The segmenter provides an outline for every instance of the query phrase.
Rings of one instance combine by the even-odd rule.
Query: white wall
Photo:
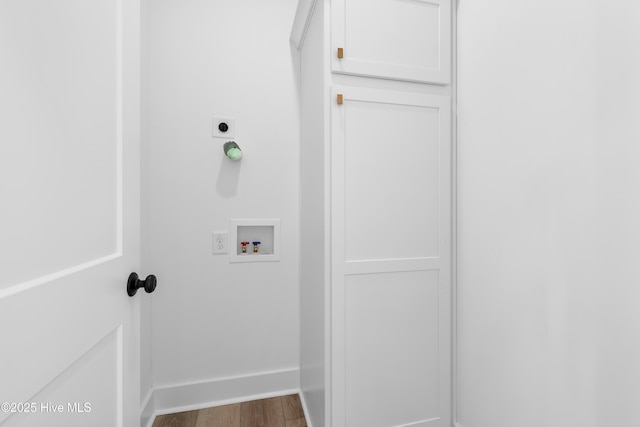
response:
[[[301,186],[301,228],[301,241],[313,243],[301,247],[301,352],[300,356],[301,374],[301,388],[310,422],[315,426],[325,426],[325,415],[328,403],[325,399],[329,369],[326,357],[328,346],[324,344],[328,339],[328,323],[327,308],[329,284],[329,224],[325,223],[329,206],[325,189],[329,187],[328,145],[325,140],[328,134],[326,115],[327,90],[329,67],[325,44],[327,40],[324,15],[326,11],[324,1],[317,1],[304,41],[304,48],[300,53],[301,99],[301,122],[302,130],[300,146]],[[299,10],[307,10],[302,2]]]
[[[146,112],[144,230],[144,271],[158,276],[158,288],[153,295],[152,330],[153,385],[157,388],[284,370],[293,380],[272,386],[298,386],[299,334],[298,138],[297,86],[288,35],[296,8],[296,0],[275,1],[193,0],[181,1],[147,0]],[[227,231],[229,218],[281,218],[281,262],[230,264],[227,255],[212,255],[211,231]],[[236,117],[236,141],[245,153],[241,163],[232,163],[223,157],[222,140],[211,138],[211,119],[215,115]],[[241,387],[233,393],[255,392]],[[159,406],[178,405],[169,399]]]
[[[640,292],[638,271],[640,227],[640,58],[640,4],[630,0],[619,2],[568,0],[542,2],[535,0],[460,0],[458,20],[459,77],[458,348],[458,422],[465,427],[602,427],[640,424],[640,414],[635,410],[640,396]]]

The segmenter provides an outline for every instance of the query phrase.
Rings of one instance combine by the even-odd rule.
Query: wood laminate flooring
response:
[[[158,416],[153,423],[153,427],[307,427],[299,395],[290,395],[215,407]]]

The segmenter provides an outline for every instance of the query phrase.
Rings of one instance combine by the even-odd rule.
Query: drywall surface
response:
[[[193,0],[179,1],[155,0],[146,2],[145,112],[146,128],[144,175],[144,270],[157,275],[158,287],[152,298],[152,356],[154,388],[166,388],[273,372],[297,370],[299,363],[299,292],[298,287],[299,119],[297,109],[297,86],[288,35],[296,8],[296,0],[274,2],[219,0],[213,1]],[[281,218],[281,261],[231,264],[227,255],[212,255],[212,231],[228,231],[230,218]],[[224,157],[222,146],[226,139],[212,139],[212,116],[235,117],[235,139],[243,151],[242,161],[234,163]]]
[[[458,195],[458,345],[457,420],[462,427],[599,427],[640,424],[637,402],[640,397],[640,294],[638,262],[640,255],[640,87],[639,4],[629,0],[621,2],[562,0],[552,2],[492,0],[481,2],[461,0],[458,17],[459,86]]]
[[[328,152],[326,108],[328,71],[329,67],[326,61],[324,18],[325,8],[323,1],[316,4],[300,56],[301,94],[301,119],[302,129],[300,149],[301,175],[301,242],[312,242],[301,246],[301,352],[300,356],[301,378],[301,388],[306,406],[306,412],[313,426],[325,426],[327,380],[329,369],[326,358],[328,348],[325,344],[329,337],[328,324],[328,299],[326,295],[329,289],[328,252],[329,229],[328,218],[328,193],[329,183]]]

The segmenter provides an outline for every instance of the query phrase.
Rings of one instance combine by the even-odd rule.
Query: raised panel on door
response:
[[[3,207],[0,211],[0,331],[3,340],[0,355],[0,424],[8,426],[139,426],[138,300],[126,296],[127,275],[139,265],[139,67],[139,2],[119,0],[24,0],[0,2],[0,94],[0,191]]]
[[[332,71],[340,73],[440,84],[450,84],[451,54],[451,7],[450,0],[332,0]]]
[[[344,175],[345,255],[347,261],[374,260],[401,258],[434,257],[439,256],[439,210],[440,138],[441,112],[439,107],[350,99],[344,106],[345,114]]]
[[[345,343],[346,368],[345,372],[346,426],[386,427],[411,424],[428,426],[430,421],[439,419],[446,407],[441,409],[439,400],[441,387],[440,361],[448,356],[448,338],[441,334],[439,323],[439,283],[438,270],[390,273],[347,276],[345,287]]]
[[[78,265],[113,255],[118,251],[117,229],[119,225],[118,211],[114,202],[118,197],[116,158],[118,153],[119,105],[116,61],[119,47],[116,42],[116,0],[52,2],[29,0],[20,8],[5,2],[0,19],[0,48],[3,53],[2,87],[3,101],[0,105],[2,143],[0,147],[0,187],[5,200],[0,217],[4,225],[3,240],[11,243],[11,249],[2,251],[3,266],[0,270],[0,288],[24,282]]]
[[[118,362],[118,351],[122,338],[120,329],[116,329],[107,335],[46,386],[28,400],[29,408],[17,412],[4,423],[2,427],[45,426],[84,427],[89,425],[110,427],[119,425],[118,396],[118,387],[122,387]]]
[[[442,96],[351,87],[335,87],[332,92],[331,176],[332,206],[332,388],[333,427],[449,426],[450,413],[451,371],[450,367],[451,323],[450,315],[451,289],[451,183],[450,98]],[[338,94],[342,95],[342,104],[336,103]]]

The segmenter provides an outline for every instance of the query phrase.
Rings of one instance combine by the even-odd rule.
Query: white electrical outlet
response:
[[[213,117],[212,126],[212,136],[216,138],[228,138],[233,139],[235,135],[235,119],[230,117]]]
[[[228,236],[227,232],[212,232],[213,248],[213,254],[223,254],[227,253],[227,246]]]

